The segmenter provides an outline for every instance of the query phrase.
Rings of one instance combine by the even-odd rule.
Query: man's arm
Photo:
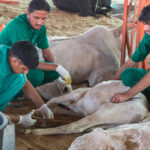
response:
[[[45,61],[50,62],[55,62],[53,55],[50,50],[50,48],[46,48],[48,49],[44,49],[42,50],[43,56]]]
[[[60,65],[47,63],[43,62],[39,62],[39,64],[37,68],[41,70],[50,71],[57,71],[60,75],[65,81],[67,85],[70,85],[72,81],[71,82],[71,77],[68,71]]]
[[[117,94],[116,95],[112,97],[111,102],[117,103],[126,101],[133,97],[135,95],[142,91],[149,86],[150,86],[150,72],[148,72],[136,85],[131,88],[126,92],[125,93]]]
[[[39,66],[38,64],[37,69],[41,70],[50,71],[56,71],[56,68],[59,66],[56,64],[49,63],[43,62],[39,62]]]
[[[7,118],[8,116],[11,121],[12,122],[16,124],[19,122],[20,118],[20,116],[18,115],[14,116],[16,115],[10,115],[12,114],[3,113],[7,116]]]
[[[25,85],[22,90],[23,90],[23,91],[25,95],[26,96],[30,99],[31,99],[32,102],[38,107],[40,112],[44,119],[45,118],[52,119],[54,118],[53,114],[46,104],[45,104],[41,98],[33,87],[29,81],[30,80],[27,80]]]
[[[33,103],[38,107],[40,112],[44,119],[45,118],[49,118],[49,119],[54,117],[53,114],[46,104],[45,105],[43,101],[31,84],[28,79],[27,80],[24,87],[22,88],[24,89],[22,89],[25,95],[32,100]],[[25,115],[15,116],[16,115],[6,114],[7,115],[9,119],[9,123],[21,124],[24,127],[28,127],[34,125],[36,122],[36,120],[32,119],[32,115],[34,114],[34,110],[29,113]]]
[[[121,73],[127,68],[133,68],[134,67],[136,63],[130,59],[126,62],[126,63],[122,65],[120,69],[115,75],[113,79],[114,80],[119,80],[120,78]]]
[[[8,120],[8,124],[17,124],[21,125],[26,128],[27,127],[33,126],[36,122],[36,120],[32,118],[33,113],[34,115],[34,110],[33,110],[27,114],[18,116],[17,114],[17,116],[9,114],[4,114],[7,116]]]
[[[31,99],[31,100],[38,108],[42,106],[44,103],[43,101],[34,88],[31,84],[28,79],[27,79],[26,83],[22,90],[23,90],[24,94],[30,99]]]

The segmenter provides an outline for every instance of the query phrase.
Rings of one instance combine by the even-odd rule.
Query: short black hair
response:
[[[144,7],[141,12],[138,20],[143,23],[146,24],[150,24],[150,5],[148,5]]]
[[[39,62],[39,56],[36,48],[31,42],[27,41],[17,41],[19,42],[15,42],[12,46],[9,52],[9,56],[11,57],[15,57],[21,61],[21,63],[28,67],[30,69],[34,69],[38,66]]]
[[[31,1],[28,6],[28,11],[31,13],[38,10],[43,10],[49,13],[51,9],[51,8],[47,1],[45,0],[31,0]]]

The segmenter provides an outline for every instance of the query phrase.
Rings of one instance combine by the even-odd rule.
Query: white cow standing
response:
[[[122,124],[132,123],[141,121],[149,115],[147,103],[147,101],[144,95],[140,93],[136,95],[130,100],[126,102],[122,103],[118,103],[118,104],[110,102],[110,100],[114,94],[123,92],[127,91],[130,87],[127,87],[120,81],[111,80],[111,81],[102,82],[96,85],[95,87],[91,88],[81,88],[74,91],[70,93],[60,97],[52,98],[47,104],[50,108],[58,104],[62,104],[69,107],[70,109],[78,114],[82,115],[83,117],[81,120],[65,125],[54,128],[40,129],[27,129],[27,133],[31,133],[43,135],[50,134],[62,134],[79,133],[84,131],[89,128],[100,125],[102,126],[105,125],[105,127]]]

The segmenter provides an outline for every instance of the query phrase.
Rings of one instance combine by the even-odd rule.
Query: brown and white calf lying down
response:
[[[93,132],[89,133],[75,139],[68,150],[149,150],[150,148],[150,122],[148,122],[146,123],[132,124],[122,125],[118,127],[110,129],[104,130],[100,128],[95,129]]]
[[[40,134],[40,135],[53,134],[62,134],[79,133],[84,131],[89,128],[96,126],[104,126],[104,124],[106,128],[110,126],[131,123],[135,123],[141,121],[148,116],[149,112],[148,111],[147,101],[144,95],[140,93],[136,95],[130,100],[126,102],[122,103],[118,103],[118,104],[110,102],[110,100],[114,94],[123,92],[128,91],[129,87],[124,86],[122,82],[120,81],[115,81],[111,80],[113,81],[108,81],[97,84],[95,87],[91,88],[82,88],[75,90],[74,91],[70,93],[60,97],[52,98],[47,104],[50,108],[54,106],[54,105],[61,104],[68,106],[71,110],[83,116],[81,120],[68,124],[54,128],[40,129],[32,129],[34,130],[27,129],[27,133]]]

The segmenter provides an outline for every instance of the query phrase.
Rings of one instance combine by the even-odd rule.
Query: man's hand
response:
[[[111,98],[111,102],[115,103],[119,103],[127,101],[132,97],[130,97],[125,93],[119,93],[121,94],[116,94]]]
[[[56,69],[56,70],[60,75],[66,82],[67,85],[71,84],[71,77],[68,71],[60,65],[59,64],[57,68]]]
[[[54,114],[53,113],[47,105],[48,104],[43,104],[40,108],[40,110],[41,114],[44,119],[54,119]]]
[[[32,115],[34,114],[34,110],[31,111],[31,112],[25,115],[20,116],[20,119],[18,123],[19,124],[26,128],[32,126],[36,123],[36,120],[34,119],[32,119]]]

